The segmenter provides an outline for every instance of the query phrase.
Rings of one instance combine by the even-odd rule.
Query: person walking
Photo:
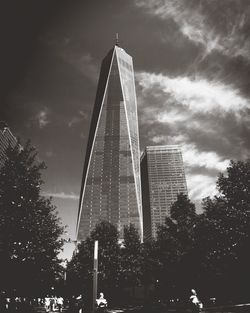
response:
[[[196,293],[195,289],[191,289],[191,295],[189,299],[190,299],[191,306],[192,312],[193,313],[199,313],[202,305],[201,304],[200,300],[198,299],[197,292]]]
[[[48,312],[50,311],[50,299],[48,295],[47,295],[44,300],[45,311]]]
[[[82,313],[83,311],[84,302],[83,301],[83,297],[84,296],[80,295],[76,298],[76,305],[79,313]]]
[[[64,299],[60,296],[57,298],[57,306],[59,310],[59,312],[62,312]]]
[[[97,306],[97,310],[101,312],[104,312],[106,310],[107,306],[107,301],[104,297],[104,295],[101,291],[99,298],[97,299],[96,300]]]
[[[53,313],[55,311],[56,301],[56,297],[55,296],[51,296],[50,301],[50,309]]]

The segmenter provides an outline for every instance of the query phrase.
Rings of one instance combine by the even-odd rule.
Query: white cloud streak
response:
[[[149,92],[156,93],[160,90],[165,96],[168,102],[169,97],[173,97],[180,105],[186,107],[194,113],[200,113],[204,114],[209,113],[214,115],[232,112],[236,114],[238,112],[246,108],[250,108],[250,104],[249,100],[240,95],[238,90],[229,85],[224,84],[221,82],[211,81],[201,78],[192,79],[188,77],[169,77],[165,75],[142,72],[137,74],[137,78],[141,87],[143,93]],[[185,120],[185,115],[180,116],[176,110],[172,110],[172,112],[161,113],[159,117],[159,121],[170,121],[174,122],[176,121]]]
[[[75,125],[81,122],[83,120],[81,118],[77,117],[73,117],[69,120],[68,125],[69,129],[70,128]]]
[[[79,113],[79,115],[78,116],[74,116],[71,118],[70,119],[67,124],[70,129],[73,126],[78,124],[84,120],[88,118],[87,114],[80,110]]]
[[[45,192],[44,191],[43,196],[48,197],[50,197],[62,199],[66,199],[79,200],[79,195],[77,195],[73,193],[57,192],[56,193],[50,192]]]
[[[169,1],[155,0],[150,1],[142,0],[136,0],[136,5],[142,8],[146,8],[149,13],[158,17],[163,20],[171,19],[175,21],[183,35],[191,41],[198,45],[201,45],[204,49],[203,58],[214,50],[218,51],[225,55],[231,56],[242,56],[249,60],[250,60],[250,41],[246,40],[245,36],[241,36],[244,27],[250,10],[236,10],[240,12],[237,12],[232,9],[228,14],[228,10],[221,10],[221,19],[224,23],[225,28],[224,32],[217,29],[216,24],[208,16],[204,14],[203,7],[205,4],[211,10],[210,14],[213,15],[213,2],[203,1],[197,2],[197,5],[192,5],[185,0],[167,0]],[[229,8],[225,3],[225,8]]]
[[[195,145],[196,144],[183,144],[182,146],[183,160],[187,167],[204,167],[208,169],[215,169],[219,171],[225,171],[230,161],[229,159],[222,159],[216,152],[212,151],[207,152],[203,151],[199,151]]]
[[[187,140],[187,138],[186,136],[182,134],[174,136],[160,135],[161,134],[154,136],[150,139],[156,144],[166,144],[166,141],[169,144],[181,144]]]

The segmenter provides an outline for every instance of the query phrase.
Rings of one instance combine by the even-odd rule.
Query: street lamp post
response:
[[[93,313],[95,312],[96,303],[97,293],[97,287],[98,269],[98,241],[96,240],[94,244],[94,256],[93,273],[93,308]]]

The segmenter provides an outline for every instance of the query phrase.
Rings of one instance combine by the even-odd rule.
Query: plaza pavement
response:
[[[117,308],[111,309],[111,308],[107,310],[107,313],[191,313],[190,309],[180,308],[175,307],[156,309],[158,308],[148,308],[140,306],[136,306],[138,307],[124,308]],[[202,311],[201,309],[201,313],[250,313],[250,303],[246,303],[248,304],[241,304],[233,305],[221,306],[205,307]],[[39,306],[34,308],[36,313],[45,313],[45,309],[43,306]],[[63,312],[64,313],[79,313],[75,311],[65,308],[64,307]],[[91,312],[82,310],[84,311],[81,313],[93,313]],[[55,313],[59,311],[54,311]]]

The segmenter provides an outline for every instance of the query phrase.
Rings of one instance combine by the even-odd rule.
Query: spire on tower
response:
[[[120,34],[116,33],[116,41],[115,45],[119,46],[119,35]]]

